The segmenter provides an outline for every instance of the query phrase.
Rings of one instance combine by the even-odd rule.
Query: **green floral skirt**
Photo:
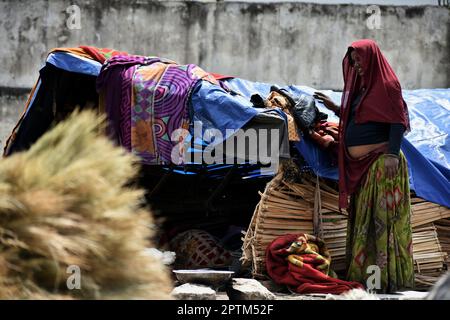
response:
[[[352,196],[347,234],[347,263],[348,269],[347,278],[351,281],[357,281],[380,293],[394,292],[400,290],[410,289],[414,287],[414,270],[412,250],[411,207],[407,163],[403,153],[400,153],[399,169],[397,175],[392,179],[385,178],[384,155],[379,157],[370,168],[366,178],[359,191]]]

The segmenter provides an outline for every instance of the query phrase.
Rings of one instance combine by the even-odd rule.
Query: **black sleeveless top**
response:
[[[367,122],[361,124],[355,123],[355,118],[356,110],[363,94],[363,92],[361,92],[356,95],[351,104],[349,118],[347,124],[345,136],[345,142],[347,147],[352,146],[376,144],[382,142],[389,141],[389,153],[394,154],[398,154],[399,152],[402,139],[405,129],[403,125],[399,123],[392,124],[377,122]]]

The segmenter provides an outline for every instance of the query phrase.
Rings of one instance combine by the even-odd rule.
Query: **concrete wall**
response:
[[[257,3],[202,1],[101,0],[97,1],[63,0],[0,0],[0,140],[4,140],[5,133],[9,132],[23,106],[23,95],[16,95],[24,89],[32,87],[37,78],[37,73],[50,48],[76,46],[81,44],[120,49],[135,54],[165,56],[181,63],[195,63],[207,70],[259,81],[283,84],[302,84],[320,88],[341,89],[342,83],[341,61],[347,47],[352,41],[362,38],[372,38],[377,41],[399,77],[404,88],[423,88],[450,87],[450,21],[448,8],[433,6],[381,6],[381,29],[369,29],[366,22],[369,16],[366,5],[328,5],[293,2],[279,3]],[[74,3],[80,7],[80,30],[70,29],[66,25],[69,15],[65,10]]]
[[[398,75],[404,88],[450,87],[449,8],[433,6],[419,7],[381,6],[381,29],[370,30],[365,23],[368,16],[365,5],[331,5],[300,3],[250,3],[206,1],[202,2],[132,0],[128,1],[26,0],[22,1],[2,0],[0,4],[0,87],[31,87],[35,80],[37,71],[48,51],[53,47],[85,44],[119,49],[138,54],[166,56],[182,63],[195,63],[207,70],[224,73],[254,80],[286,84],[293,83],[325,88],[339,89],[342,85],[341,72],[341,60],[348,44],[359,38],[373,38],[377,41]],[[65,26],[68,15],[65,11],[70,4],[77,4],[81,10],[81,30],[70,30]]]

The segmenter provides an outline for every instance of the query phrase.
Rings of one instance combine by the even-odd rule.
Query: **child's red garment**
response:
[[[287,285],[291,290],[301,294],[313,293],[336,294],[340,294],[355,288],[364,288],[360,283],[343,281],[329,276],[331,259],[329,252],[322,240],[314,236],[306,234],[290,234],[276,238],[268,247],[266,253],[266,268],[269,275],[277,284]]]

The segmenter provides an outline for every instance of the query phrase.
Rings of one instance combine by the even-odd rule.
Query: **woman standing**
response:
[[[405,131],[409,129],[409,118],[406,104],[403,99],[399,82],[393,70],[374,41],[365,39],[352,43],[343,60],[344,89],[340,107],[335,105],[329,97],[316,91],[315,97],[340,117],[339,162],[339,204],[341,208],[348,208],[349,218],[347,237],[348,280],[364,283],[374,272],[373,264],[378,266],[380,271],[380,292],[391,292],[414,287],[414,270],[412,254],[412,234],[410,218],[410,193],[406,158],[400,150],[401,141]]]

